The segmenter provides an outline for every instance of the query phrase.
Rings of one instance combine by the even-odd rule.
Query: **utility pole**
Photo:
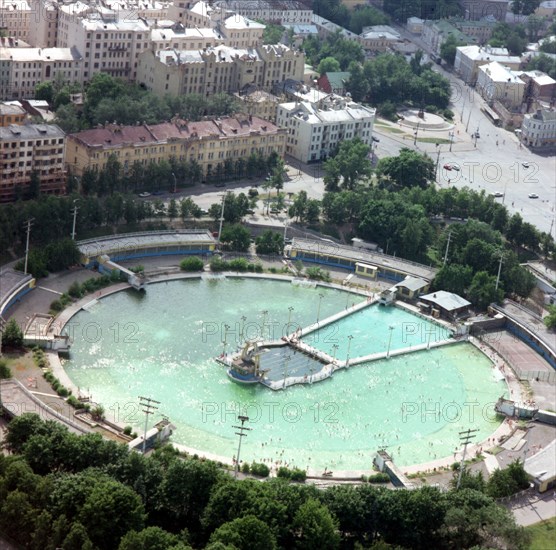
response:
[[[473,434],[479,431],[477,428],[473,430],[469,429],[459,433],[460,443],[461,441],[464,445],[461,463],[460,462],[460,467],[457,484],[456,486],[456,490],[459,490],[463,472],[467,446],[470,442],[473,437]]]
[[[222,195],[222,204],[220,220],[218,235],[218,246],[220,246],[220,242],[222,229],[224,218],[224,211],[226,194]]]
[[[451,232],[448,233],[448,238],[447,242],[446,249],[443,261],[443,266],[446,264],[448,255],[450,241],[451,239]]]
[[[24,269],[24,273],[27,274],[28,261],[29,249],[30,234],[32,223],[34,219],[35,218],[31,218],[27,220],[26,225],[27,227],[26,232],[27,230],[26,243],[25,260]]]
[[[142,449],[143,454],[145,454],[146,448],[146,440],[149,414],[153,414],[155,410],[158,410],[158,408],[155,404],[159,405],[161,403],[150,398],[139,396],[140,406],[144,409],[142,409],[146,416],[145,420],[144,437]]]
[[[501,269],[503,261],[503,253],[504,252],[500,251],[500,256],[499,265],[496,282],[495,286],[495,290],[497,290],[499,285],[500,277],[501,273]]]
[[[235,478],[237,478],[239,472],[240,456],[242,438],[247,436],[246,431],[252,431],[252,428],[245,427],[244,423],[250,420],[247,416],[238,415],[238,420],[241,422],[241,426],[234,425],[233,428],[240,430],[235,434],[239,436],[238,450],[237,452],[235,474]]]
[[[76,230],[76,223],[78,208],[76,203],[77,203],[79,199],[75,199],[73,202],[73,212],[72,210],[73,215],[73,219],[72,232],[71,236],[72,240],[75,240]]]

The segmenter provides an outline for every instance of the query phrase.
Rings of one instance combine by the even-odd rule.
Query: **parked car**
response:
[[[151,196],[151,193],[149,192],[143,192],[138,195],[138,196],[142,198],[145,198]]]
[[[531,193],[527,196],[531,199],[535,199],[539,198],[538,194],[534,193]]]
[[[498,192],[493,192],[489,194],[493,197],[499,198],[504,196],[504,193],[497,191]]]
[[[525,168],[529,168],[530,167],[530,163],[528,162],[522,162],[522,166]]]
[[[450,171],[452,170],[452,166],[449,164],[444,164],[443,168],[446,170]]]

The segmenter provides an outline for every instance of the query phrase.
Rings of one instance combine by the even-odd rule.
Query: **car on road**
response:
[[[140,192],[138,196],[141,198],[145,198],[151,196],[151,193],[149,192],[142,192],[141,194]]]
[[[380,142],[380,139],[376,138],[377,137],[372,136],[372,141],[377,142],[377,143]]]
[[[446,163],[443,167],[447,170],[451,170],[460,171],[460,166],[454,163]]]
[[[527,196],[531,199],[535,199],[539,198],[538,194],[534,193],[531,193]]]
[[[159,196],[164,195],[164,191],[160,190],[156,190],[158,191],[153,191],[151,194],[154,196]]]
[[[444,164],[443,167],[445,170],[451,171],[453,169],[451,165],[449,164]]]
[[[276,214],[280,213],[280,210],[275,208],[271,208],[270,211],[271,214]]]
[[[528,162],[522,162],[522,166],[525,168],[529,168],[530,167],[530,163]]]
[[[494,192],[490,193],[491,196],[497,198],[503,197],[504,195],[504,193],[497,191],[498,192]]]

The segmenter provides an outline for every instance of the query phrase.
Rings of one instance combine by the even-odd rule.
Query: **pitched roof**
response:
[[[327,78],[331,88],[334,90],[344,89],[346,83],[351,76],[349,72],[326,72],[326,78]]]
[[[471,305],[471,303],[458,295],[447,291],[436,291],[438,292],[431,293],[421,297],[420,299],[434,303],[446,311],[453,311]]]

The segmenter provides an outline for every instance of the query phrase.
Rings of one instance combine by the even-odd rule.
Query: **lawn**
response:
[[[532,539],[530,547],[530,550],[545,550],[554,548],[556,539],[556,518],[552,518],[532,525],[525,529],[532,534]]]

